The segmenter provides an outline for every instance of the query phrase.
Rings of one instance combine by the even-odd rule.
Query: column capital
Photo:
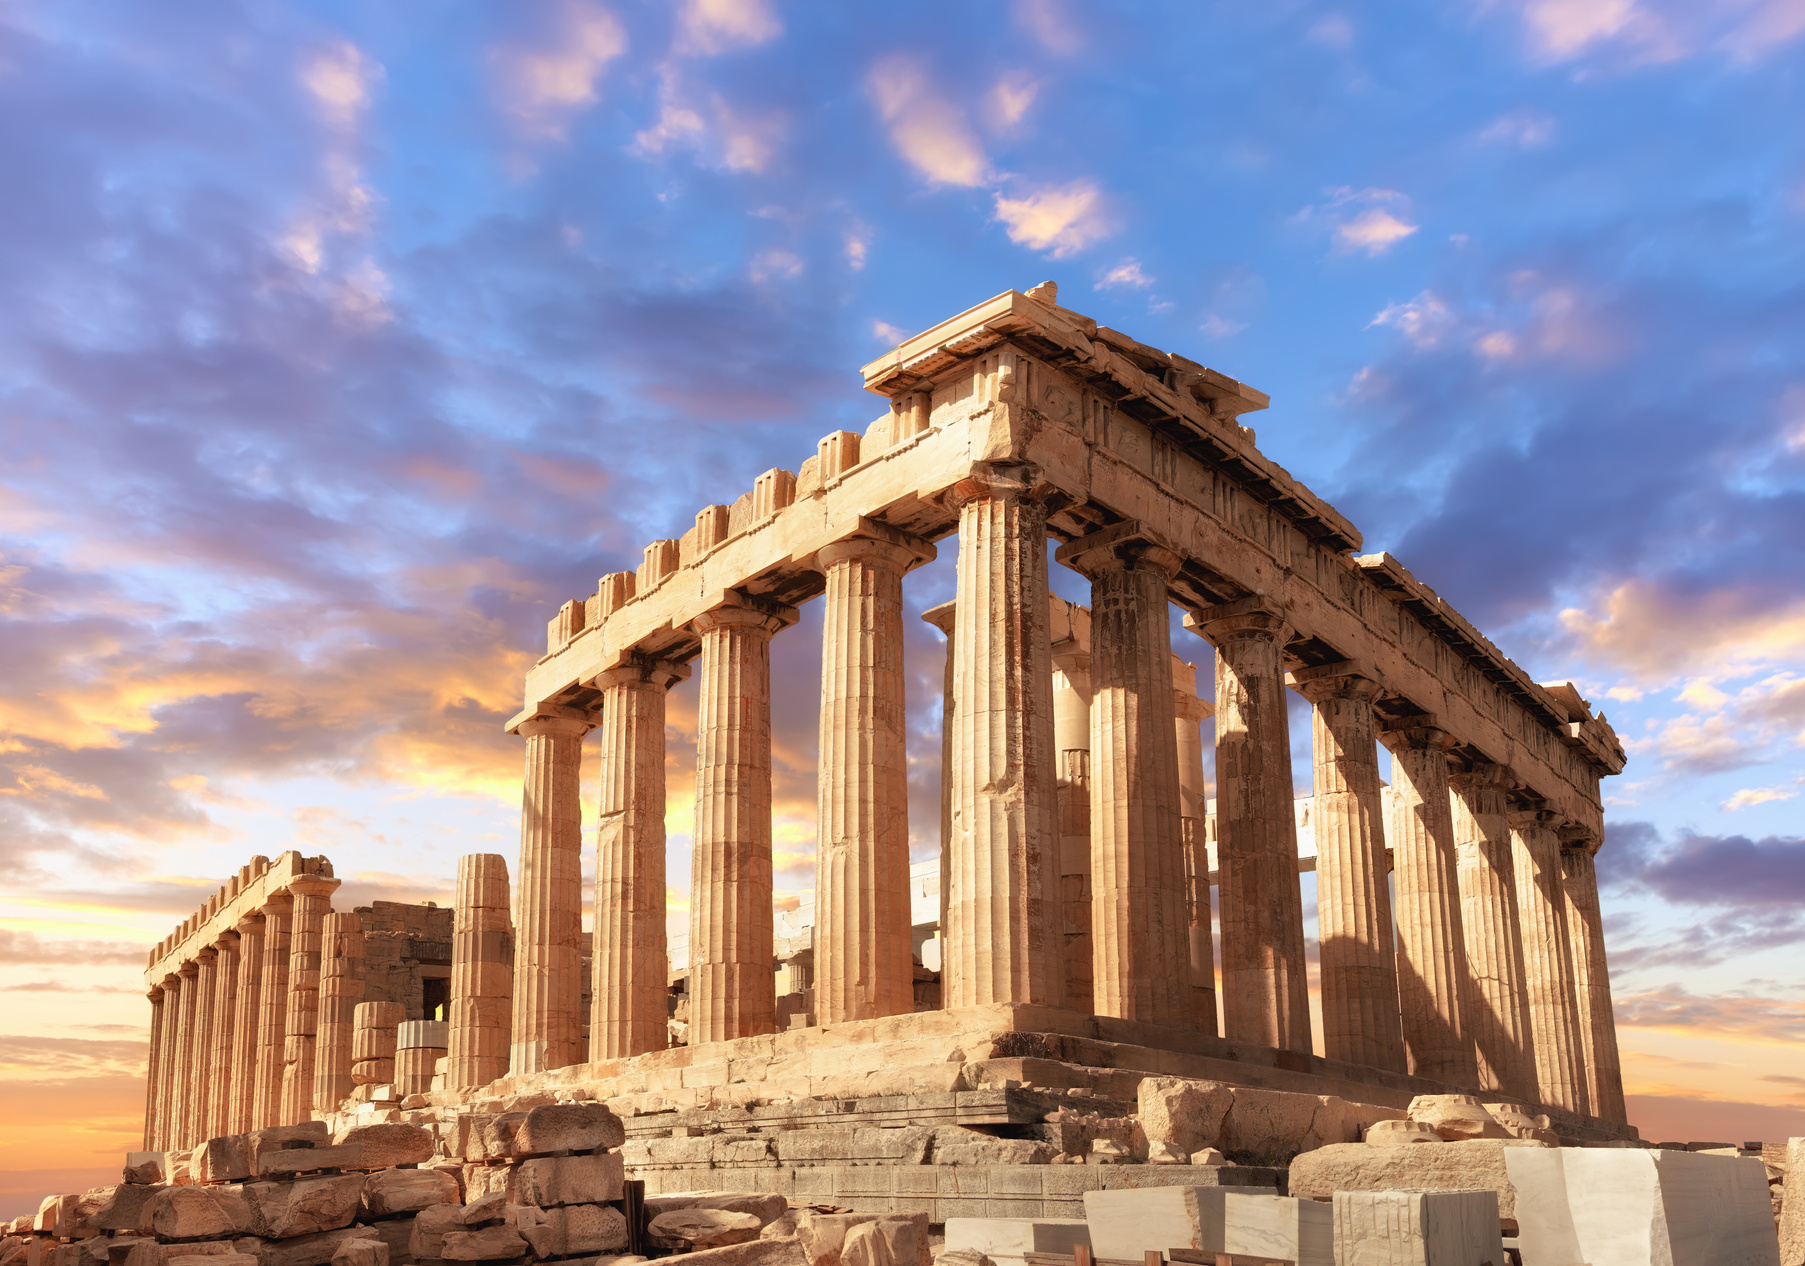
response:
[[[178,989],[180,985],[181,979],[180,973],[170,973],[165,975],[160,987],[166,992]]]
[[[948,508],[957,511],[971,501],[989,499],[1040,500],[1048,489],[1041,481],[1039,468],[1033,465],[999,462],[980,462],[973,465],[966,477],[954,485],[945,498]]]
[[[924,611],[921,616],[924,621],[941,630],[950,641],[953,633],[957,606],[956,601],[944,603]]]
[[[1241,638],[1266,637],[1282,643],[1288,640],[1291,629],[1281,601],[1269,595],[1254,593],[1240,599],[1187,613],[1183,626],[1214,644]]]
[[[291,894],[283,889],[267,893],[258,912],[264,919],[273,916],[286,916],[292,912],[293,898]]]
[[[330,896],[340,885],[341,881],[333,877],[314,874],[304,874],[291,877],[285,885],[288,895],[295,897],[300,895],[323,897]]]
[[[823,571],[837,562],[853,559],[871,559],[888,563],[905,572],[932,561],[937,557],[937,551],[930,542],[871,519],[861,517],[856,528],[851,534],[820,549],[814,557],[814,566]]]
[[[1182,556],[1170,542],[1138,520],[1131,519],[1107,527],[1065,543],[1056,550],[1054,560],[1093,579],[1099,573],[1117,570],[1135,570],[1156,572],[1167,581],[1176,575],[1183,562]]]
[[[545,734],[581,737],[594,727],[595,721],[590,713],[582,709],[552,704],[542,703],[518,714],[506,724],[506,732],[528,737]]]
[[[690,621],[689,627],[699,634],[721,627],[740,627],[761,628],[770,634],[797,623],[800,613],[795,607],[747,595],[737,590],[727,590],[717,605]]]
[[[1386,692],[1382,675],[1370,665],[1357,660],[1344,660],[1300,669],[1287,674],[1288,682],[1313,704],[1331,698],[1348,698],[1371,702]]]
[[[1563,850],[1582,851],[1594,856],[1603,842],[1591,828],[1583,824],[1568,820],[1555,827]]]
[[[196,951],[195,956],[197,967],[206,965],[216,960],[218,955],[217,949],[212,945],[206,945],[201,947]]]
[[[165,995],[165,991],[161,985],[152,985],[146,992],[147,999],[154,1004],[160,1003],[163,999]]]
[[[262,931],[265,923],[265,915],[259,910],[249,912],[241,917],[235,925],[235,929],[240,936]]]
[[[1480,760],[1461,763],[1462,767],[1450,769],[1450,785],[1460,791],[1505,790],[1516,784],[1516,775],[1510,766],[1499,763]]]
[[[1542,830],[1556,830],[1563,819],[1557,812],[1543,808],[1511,809],[1507,816],[1509,825],[1513,831]]]
[[[1391,751],[1447,751],[1456,744],[1454,737],[1440,727],[1434,714],[1424,713],[1411,716],[1387,719],[1379,728],[1378,739]]]
[[[1214,715],[1214,706],[1192,692],[1174,687],[1174,702],[1175,714],[1178,720],[1200,723]]]
[[[235,926],[221,931],[216,938],[215,947],[220,950],[227,950],[236,952],[240,935]]]
[[[691,676],[691,664],[682,661],[658,658],[638,652],[628,652],[623,655],[619,664],[596,675],[589,684],[599,691],[618,685],[646,684],[663,687],[667,690]]]

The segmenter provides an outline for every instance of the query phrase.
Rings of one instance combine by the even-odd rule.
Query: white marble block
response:
[[[1506,1168],[1517,1193],[1519,1240],[1525,1265],[1584,1262],[1591,1266],[1779,1266],[1779,1244],[1760,1159],[1653,1150],[1561,1148],[1507,1149]]]
[[[1504,1266],[1497,1193],[1491,1190],[1430,1192],[1400,1191],[1340,1191],[1333,1194],[1334,1262],[1343,1266]]]
[[[1081,1220],[1013,1218],[948,1218],[945,1225],[945,1246],[947,1251],[972,1250],[983,1254],[1000,1266],[1020,1266],[1028,1252],[1071,1255],[1075,1246],[1091,1244],[1088,1222]]]
[[[1289,1260],[1300,1266],[1335,1266],[1334,1240],[1335,1220],[1333,1206],[1312,1200],[1273,1195],[1230,1193],[1224,1199],[1222,1252]]]

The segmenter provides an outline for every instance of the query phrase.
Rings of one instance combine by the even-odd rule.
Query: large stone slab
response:
[[[617,1153],[533,1159],[520,1162],[514,1176],[514,1197],[518,1202],[544,1208],[572,1204],[604,1203],[622,1199],[625,1172],[622,1157]]]
[[[537,1224],[523,1229],[522,1233],[540,1258],[564,1257],[579,1254],[622,1253],[628,1245],[628,1230],[625,1216],[618,1208],[600,1205],[574,1205],[544,1210]]]
[[[92,1201],[93,1208],[80,1219],[79,1228],[86,1231],[105,1232],[138,1231],[142,1218],[144,1209],[159,1188],[137,1184],[127,1183],[115,1187],[100,1189],[99,1197]]]
[[[348,1239],[380,1240],[381,1236],[374,1227],[355,1226],[337,1230],[272,1242],[258,1249],[259,1266],[328,1266],[339,1246]]]
[[[418,1211],[435,1205],[458,1204],[459,1191],[457,1182],[450,1174],[430,1169],[391,1169],[370,1175],[363,1185],[362,1195],[363,1215],[367,1218],[381,1218]]]
[[[1498,1193],[1501,1218],[1516,1219],[1517,1194],[1505,1167],[1505,1155],[1517,1151],[1552,1151],[1536,1141],[1482,1139],[1398,1147],[1373,1147],[1362,1143],[1325,1146],[1298,1156],[1290,1166],[1288,1191],[1294,1196],[1329,1197],[1340,1190],[1492,1190]]]
[[[899,1215],[892,1214],[855,1226],[848,1232],[841,1251],[842,1266],[931,1266],[932,1260],[927,1214]]]
[[[621,1120],[603,1104],[591,1102],[572,1102],[533,1107],[515,1133],[512,1148],[513,1155],[522,1157],[620,1147],[625,1141],[625,1132]]]
[[[1217,1251],[1292,1261],[1298,1266],[1335,1266],[1334,1241],[1334,1213],[1331,1205],[1312,1200],[1283,1196],[1229,1192],[1224,1195],[1223,1240]]]
[[[1000,1266],[1022,1266],[1026,1252],[1071,1255],[1076,1245],[1090,1246],[1089,1222],[1078,1219],[986,1218],[949,1218],[945,1224],[945,1246],[948,1251],[970,1250],[982,1253]]]
[[[430,1161],[434,1153],[434,1137],[430,1130],[402,1122],[379,1122],[354,1127],[340,1133],[334,1144],[358,1146],[362,1154],[359,1167],[366,1169],[384,1169],[403,1164],[416,1164]]]
[[[1336,1266],[1502,1266],[1505,1261],[1496,1192],[1340,1192],[1334,1194],[1333,1205]]]
[[[165,1241],[214,1239],[243,1234],[252,1231],[253,1214],[242,1195],[232,1188],[190,1187],[162,1187],[141,1209],[139,1231]]]
[[[349,1226],[360,1212],[365,1176],[360,1173],[307,1179],[286,1183],[253,1183],[239,1189],[252,1212],[251,1233],[273,1239],[284,1239],[327,1232]]]
[[[1084,1191],[1083,1199],[1091,1248],[1096,1258],[1140,1261],[1146,1251],[1179,1248],[1224,1253],[1225,1209],[1229,1195],[1272,1195],[1254,1188],[1238,1189],[1225,1187],[1165,1186],[1148,1188]]]
[[[1760,1159],[1638,1149],[1511,1149],[1505,1160],[1515,1191],[1520,1246],[1526,1263],[1568,1261],[1603,1266],[1776,1266],[1781,1261],[1763,1167]]]

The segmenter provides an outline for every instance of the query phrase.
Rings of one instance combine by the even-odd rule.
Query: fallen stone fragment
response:
[[[166,1152],[137,1151],[127,1153],[124,1168],[124,1181],[131,1184],[154,1185],[164,1183],[166,1179],[168,1161]]]
[[[885,1215],[872,1222],[857,1225],[848,1232],[841,1254],[842,1266],[932,1266],[927,1214],[910,1215]]]
[[[252,1231],[252,1212],[238,1191],[228,1188],[190,1187],[162,1187],[142,1208],[138,1230],[161,1240],[215,1239]]]
[[[380,1240],[380,1233],[372,1227],[354,1226],[336,1230],[274,1242],[258,1251],[259,1266],[327,1266],[339,1246],[348,1239]]]
[[[621,1146],[625,1139],[624,1125],[605,1104],[590,1102],[553,1103],[532,1108],[513,1136],[511,1154],[517,1157],[540,1156],[562,1152],[584,1152]]]
[[[940,1126],[934,1132],[931,1159],[933,1164],[962,1166],[1046,1164],[1057,1151],[1050,1144],[1034,1140],[997,1138],[970,1127],[960,1126]]]
[[[681,1257],[681,1266],[809,1266],[809,1260],[797,1239],[755,1239],[750,1241],[697,1251]]]
[[[696,1200],[690,1207],[748,1213],[760,1218],[761,1229],[789,1212],[789,1202],[786,1197],[772,1193],[759,1193],[737,1192],[706,1196]]]
[[[259,1152],[256,1163],[257,1176],[261,1178],[283,1177],[295,1174],[328,1169],[359,1169],[365,1167],[364,1150],[360,1144],[348,1144],[302,1149],[288,1149]]]
[[[253,1215],[252,1232],[273,1239],[283,1239],[340,1229],[354,1221],[361,1207],[365,1177],[360,1174],[346,1174],[299,1180],[291,1183],[258,1183],[246,1185],[242,1190]]]
[[[381,1218],[422,1210],[432,1205],[457,1204],[458,1188],[456,1181],[448,1174],[428,1169],[389,1169],[370,1175],[363,1184],[362,1205],[364,1217]]]
[[[610,1206],[592,1205],[577,1205],[546,1210],[535,1225],[520,1230],[540,1258],[560,1257],[590,1253],[619,1252],[628,1246],[628,1230],[624,1213]]]
[[[447,1232],[443,1238],[441,1252],[444,1259],[450,1261],[481,1261],[513,1259],[525,1255],[530,1246],[515,1228],[502,1225],[485,1227],[479,1229]]]
[[[1221,1083],[1174,1077],[1146,1077],[1137,1087],[1137,1115],[1148,1142],[1163,1142],[1186,1155],[1216,1144],[1222,1122],[1233,1102],[1233,1091]]]
[[[1436,1146],[1371,1147],[1364,1144],[1334,1144],[1302,1154],[1293,1161],[1288,1174],[1288,1190],[1292,1196],[1329,1197],[1338,1190],[1490,1190],[1498,1193],[1501,1218],[1516,1219],[1516,1191],[1505,1169],[1505,1152],[1517,1148],[1539,1148],[1543,1145],[1534,1141],[1481,1139],[1449,1142]]]
[[[1474,1095],[1422,1095],[1413,1099],[1407,1111],[1408,1119],[1430,1126],[1443,1140],[1456,1141],[1483,1139],[1501,1139],[1511,1137],[1491,1116]]]
[[[1425,1143],[1440,1143],[1444,1139],[1431,1127],[1415,1120],[1388,1120],[1375,1123],[1367,1129],[1364,1141],[1373,1147],[1389,1147]]]
[[[432,1132],[419,1126],[398,1122],[384,1122],[353,1127],[341,1133],[334,1142],[338,1146],[359,1146],[362,1150],[361,1168],[374,1170],[430,1161],[434,1154],[434,1138]]]
[[[442,1241],[445,1233],[464,1229],[463,1210],[454,1204],[424,1208],[413,1221],[407,1254],[416,1260],[436,1259],[442,1257]]]
[[[1559,1137],[1551,1127],[1547,1117],[1538,1117],[1531,1115],[1519,1105],[1510,1103],[1483,1103],[1483,1107],[1509,1136],[1522,1139],[1532,1139],[1559,1147]]]
[[[1219,1167],[1228,1165],[1226,1157],[1222,1151],[1212,1147],[1190,1154],[1189,1163],[1194,1166],[1212,1166]]]
[[[874,1220],[879,1215],[864,1213],[824,1214],[804,1210],[797,1213],[797,1238],[811,1266],[840,1266],[842,1249],[847,1235],[854,1226]]]
[[[763,1224],[757,1215],[726,1210],[689,1208],[661,1213],[652,1219],[648,1231],[650,1242],[657,1247],[681,1251],[710,1248],[756,1240]]]
[[[93,1203],[93,1208],[82,1217],[79,1224],[80,1229],[95,1232],[137,1231],[142,1221],[144,1208],[154,1196],[158,1188],[127,1183],[115,1187],[99,1189],[100,1195]]]
[[[608,1203],[623,1198],[625,1172],[623,1159],[619,1153],[531,1159],[521,1162],[515,1174],[515,1198],[518,1202],[544,1208],[570,1204]]]
[[[472,1161],[509,1159],[512,1155],[514,1136],[527,1117],[525,1112],[511,1112],[489,1117],[478,1127],[473,1123],[466,1143],[465,1158]]]
[[[494,1193],[470,1201],[459,1212],[459,1223],[466,1227],[476,1227],[488,1222],[503,1218],[509,1201],[500,1193]]]
[[[389,1245],[383,1242],[360,1239],[350,1239],[343,1242],[336,1247],[331,1260],[333,1266],[388,1266],[390,1255]]]
[[[1149,1163],[1158,1165],[1185,1164],[1189,1163],[1189,1156],[1168,1142],[1155,1140],[1149,1143],[1148,1154]]]

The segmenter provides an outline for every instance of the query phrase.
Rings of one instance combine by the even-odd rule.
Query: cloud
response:
[[[779,112],[753,114],[735,110],[717,90],[698,91],[689,85],[678,67],[673,64],[661,71],[659,116],[652,126],[637,133],[631,150],[641,156],[658,156],[678,147],[697,151],[708,165],[724,170],[757,174],[767,169],[785,132],[785,117]]]
[[[0,963],[28,964],[109,965],[114,964],[144,967],[151,945],[122,941],[42,939],[30,933],[0,928]]]
[[[1788,800],[1798,795],[1797,791],[1777,788],[1766,787],[1739,789],[1721,807],[1728,813],[1766,803]]]
[[[329,125],[342,130],[355,128],[369,103],[372,86],[384,77],[384,68],[347,41],[341,41],[326,48],[314,51],[302,61],[300,72],[301,83],[313,95]]]
[[[146,1056],[146,1042],[44,1037],[0,1034],[0,1071],[15,1076],[40,1077],[67,1077],[141,1073]]]
[[[1069,56],[1084,48],[1084,42],[1068,10],[1065,0],[1013,0],[1011,12],[1014,21],[1031,35],[1047,52],[1060,56]]]
[[[1398,330],[1412,346],[1420,349],[1437,347],[1459,323],[1446,303],[1432,292],[1425,290],[1411,300],[1388,305],[1373,318],[1368,327],[1389,327]]]
[[[627,48],[626,30],[610,10],[587,0],[560,0],[544,7],[545,16],[535,37],[528,42],[504,44],[490,51],[497,101],[526,136],[538,140],[563,141],[570,119],[598,100],[598,84],[608,64],[623,55]]]
[[[932,183],[976,187],[988,182],[988,159],[961,111],[932,88],[920,63],[901,54],[878,61],[867,76],[867,87],[899,153]]]
[[[1155,279],[1147,276],[1138,260],[1129,256],[1103,272],[1093,288],[1097,290],[1105,290],[1121,288],[1146,289],[1154,284]]]
[[[1336,250],[1341,253],[1365,252],[1369,257],[1385,253],[1403,239],[1417,232],[1420,226],[1401,218],[1409,213],[1411,199],[1398,191],[1371,187],[1357,190],[1347,185],[1328,190],[1324,202],[1306,208],[1295,217],[1300,222],[1316,221],[1327,223]]]
[[[1613,999],[1617,1027],[1658,1030],[1694,1037],[1712,1037],[1744,1042],[1805,1044],[1805,1003],[1733,994],[1714,997],[1697,996],[1675,983]]]
[[[984,112],[990,126],[1001,132],[1008,133],[1017,130],[1038,98],[1041,85],[1034,77],[1023,71],[1011,71],[998,78],[984,98]]]
[[[999,191],[995,196],[995,218],[1005,226],[1010,240],[1034,250],[1047,252],[1054,258],[1065,258],[1112,234],[1114,228],[1102,192],[1093,180],[1079,179],[1060,185],[1048,185],[1032,189],[1019,198],[1009,198]]]
[[[1556,134],[1557,126],[1553,117],[1532,109],[1520,109],[1501,116],[1485,127],[1478,135],[1482,143],[1513,146],[1525,149],[1539,148],[1548,144]]]
[[[1785,47],[1805,32],[1805,8],[1795,0],[1513,0],[1504,6],[1518,15],[1533,58],[1555,64],[1585,57],[1613,57],[1630,66],[1674,61],[1711,52],[1736,61],[1750,61]]]
[[[1231,320],[1215,313],[1208,313],[1198,327],[1200,331],[1207,339],[1216,340],[1232,337],[1248,328],[1247,323]]]
[[[782,33],[782,25],[766,0],[685,0],[679,18],[677,51],[713,55],[739,48],[755,46],[767,42]]]

